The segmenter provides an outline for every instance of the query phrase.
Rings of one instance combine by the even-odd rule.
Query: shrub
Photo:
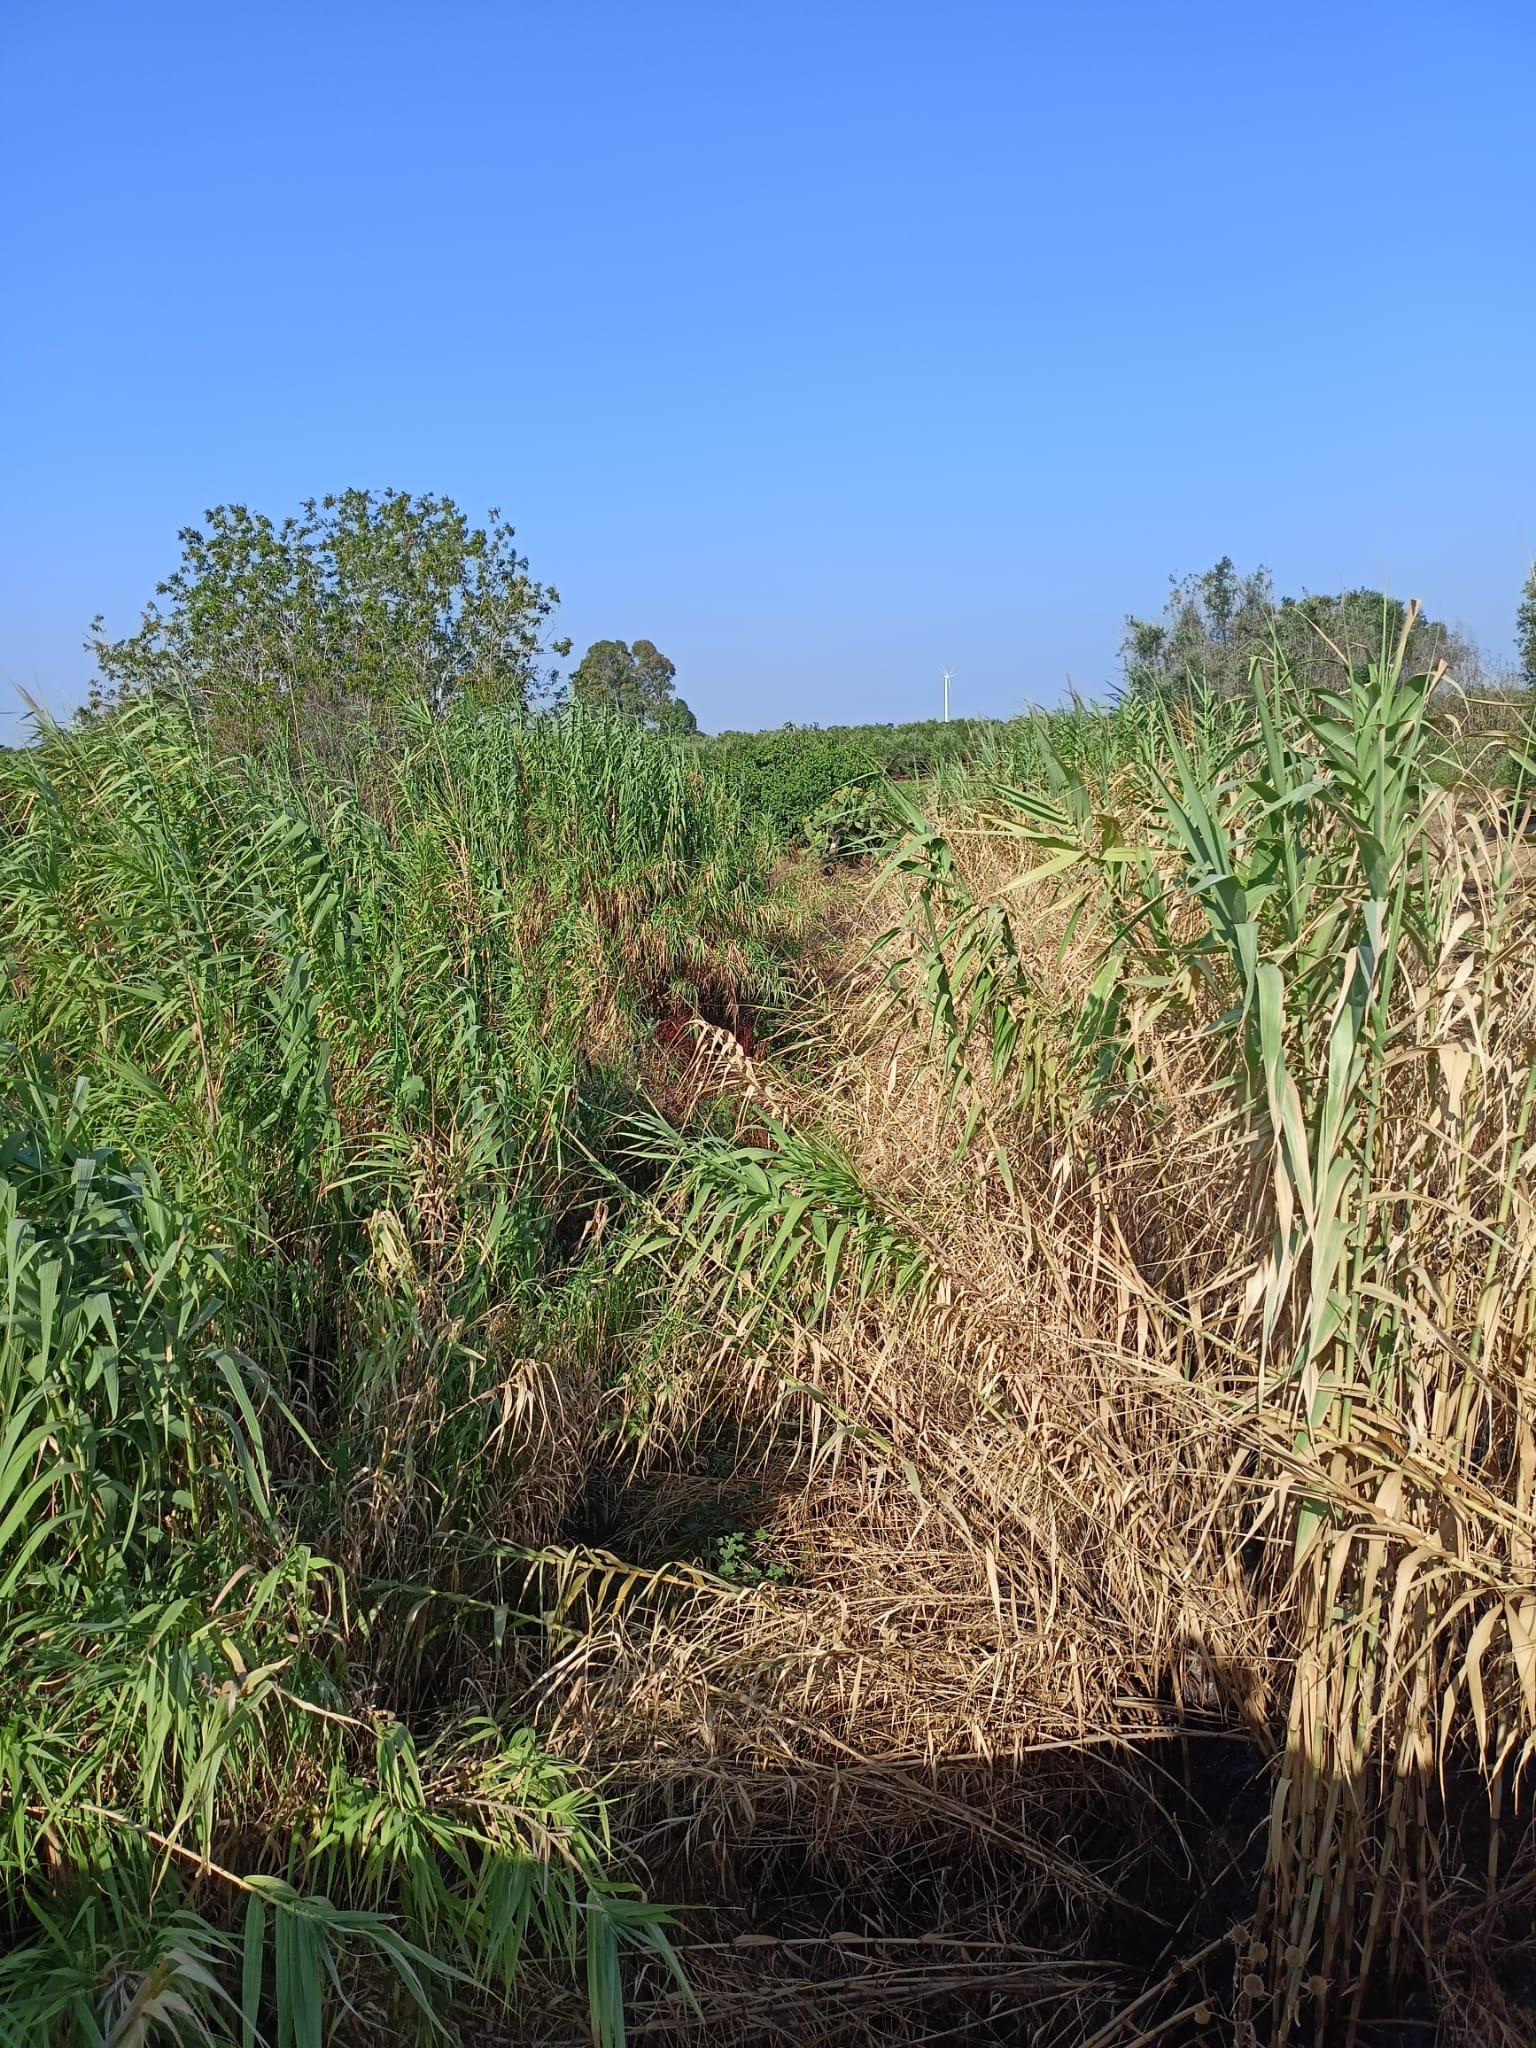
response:
[[[845,787],[875,773],[903,781],[929,777],[947,763],[971,764],[984,753],[996,728],[985,721],[928,721],[901,726],[787,727],[755,734],[730,732],[697,741],[700,760],[726,773],[739,789],[744,809],[783,843],[804,836],[808,821]]]

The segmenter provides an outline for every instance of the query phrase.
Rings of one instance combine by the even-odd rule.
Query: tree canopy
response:
[[[593,642],[570,677],[571,692],[577,702],[609,708],[658,732],[679,734],[697,732],[697,721],[685,701],[675,695],[675,666],[650,640],[640,639],[630,645],[618,639]]]
[[[1324,679],[1340,680],[1345,669],[1376,659],[1396,645],[1407,619],[1407,605],[1383,592],[1361,588],[1340,593],[1275,599],[1272,577],[1264,566],[1243,574],[1226,555],[1207,572],[1170,581],[1170,594],[1159,619],[1128,618],[1121,652],[1126,684],[1132,695],[1158,697],[1184,694],[1192,687],[1208,687],[1227,697],[1247,688],[1253,660],[1279,644],[1298,669]],[[1410,671],[1423,672],[1442,659],[1455,671],[1476,661],[1473,648],[1453,629],[1420,613],[1412,628],[1405,657]]]
[[[203,712],[252,741],[265,729],[290,725],[296,734],[348,705],[371,711],[409,699],[441,709],[465,687],[487,701],[526,706],[551,680],[541,669],[543,627],[558,603],[557,592],[532,580],[514,545],[514,530],[495,509],[476,527],[449,497],[350,490],[306,503],[280,525],[240,504],[210,508],[203,527],[182,529],[180,566],[159,587],[135,635],[107,640],[97,619],[88,644],[99,666],[93,701],[145,692],[186,692]]]

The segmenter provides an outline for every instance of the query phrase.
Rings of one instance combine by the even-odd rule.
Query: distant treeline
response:
[[[187,708],[215,753],[254,759],[279,749],[296,775],[352,783],[386,779],[423,705],[440,718],[462,698],[517,722],[574,707],[688,743],[699,765],[721,771],[738,791],[743,816],[784,841],[809,833],[847,847],[865,839],[872,781],[922,782],[981,768],[1013,782],[1068,736],[1062,721],[1204,716],[1201,707],[1246,695],[1255,663],[1283,660],[1313,690],[1339,691],[1357,664],[1401,659],[1409,673],[1445,670],[1436,716],[1460,761],[1475,741],[1480,773],[1499,778],[1487,759],[1536,675],[1536,571],[1517,610],[1518,669],[1491,665],[1468,635],[1374,589],[1278,598],[1268,570],[1240,571],[1226,555],[1203,574],[1172,579],[1158,617],[1128,616],[1110,707],[1049,713],[1045,728],[1029,717],[805,727],[699,736],[693,712],[676,691],[676,666],[649,638],[598,640],[564,677],[571,640],[550,633],[558,592],[532,578],[499,511],[478,527],[451,499],[354,489],[314,500],[279,522],[240,505],[211,507],[203,527],[182,529],[180,565],[159,585],[134,634],[112,640],[97,620],[88,643],[96,661],[85,723],[147,698]],[[1112,754],[1119,740],[1103,732],[1096,745]]]
[[[1197,714],[1197,706],[1247,694],[1255,662],[1283,660],[1314,689],[1338,692],[1358,665],[1400,658],[1409,672],[1446,671],[1435,722],[1452,745],[1439,756],[1446,772],[1466,765],[1469,745],[1482,774],[1500,778],[1489,758],[1491,736],[1502,731],[1536,674],[1536,571],[1528,584],[1517,620],[1518,669],[1491,664],[1468,635],[1380,591],[1365,589],[1278,599],[1266,568],[1243,573],[1225,556],[1205,573],[1172,580],[1161,615],[1153,619],[1127,616],[1113,715]],[[848,785],[871,776],[924,781],[951,767],[1009,769],[1021,746],[1033,762],[1039,739],[1027,714],[1010,719],[927,720],[904,724],[795,727],[752,733],[729,732],[696,741],[703,759],[729,772],[740,788],[746,809],[784,838],[793,837]],[[1053,734],[1066,713],[1049,716]]]

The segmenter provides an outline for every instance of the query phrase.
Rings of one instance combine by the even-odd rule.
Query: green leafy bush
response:
[[[929,721],[901,726],[787,727],[755,734],[728,732],[696,742],[700,760],[724,772],[736,784],[745,811],[783,843],[805,836],[808,821],[846,787],[876,774],[903,781],[930,777],[947,764],[972,765],[985,757],[1000,727],[985,721]]]

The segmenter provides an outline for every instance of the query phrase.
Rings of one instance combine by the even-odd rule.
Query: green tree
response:
[[[1170,594],[1160,619],[1127,618],[1122,660],[1128,693],[1138,697],[1173,697],[1203,686],[1229,697],[1247,688],[1253,660],[1279,647],[1296,671],[1337,686],[1348,671],[1395,649],[1407,619],[1407,605],[1381,591],[1364,589],[1275,600],[1272,579],[1263,567],[1244,575],[1226,555],[1204,574],[1170,580]],[[1410,673],[1425,672],[1443,659],[1453,674],[1480,668],[1474,649],[1453,628],[1420,614],[1412,627],[1404,659]]]
[[[484,700],[524,707],[552,680],[541,669],[543,630],[559,594],[531,580],[510,526],[493,509],[485,526],[475,526],[449,498],[353,490],[307,503],[280,524],[239,504],[211,508],[203,528],[182,529],[180,566],[158,588],[136,634],[113,642],[95,621],[88,644],[99,667],[92,704],[145,693],[186,693],[204,715],[239,743],[253,744],[277,729],[313,739],[339,716],[376,722],[404,700],[424,701],[439,711],[466,687]]]
[[[1171,579],[1169,595],[1160,618],[1149,620],[1127,616],[1122,661],[1128,691],[1136,697],[1163,697],[1183,694],[1192,686],[1209,686],[1227,696],[1245,685],[1252,647],[1265,635],[1274,612],[1273,585],[1268,571],[1262,566],[1247,574],[1238,572],[1230,556],[1223,556],[1208,572]]]
[[[578,703],[615,710],[631,716],[640,716],[631,651],[627,643],[616,640],[605,640],[591,644],[570,677],[571,694]]]
[[[1357,589],[1332,595],[1310,595],[1282,601],[1275,622],[1277,635],[1294,665],[1335,681],[1342,680],[1343,672],[1390,655],[1401,640],[1408,616],[1407,603],[1378,590]],[[1426,673],[1442,660],[1460,681],[1470,680],[1466,673],[1476,663],[1473,648],[1455,629],[1420,612],[1409,633],[1403,661],[1408,674]]]
[[[1533,565],[1524,585],[1521,602],[1516,615],[1516,640],[1519,671],[1522,680],[1527,686],[1536,687],[1536,565]]]
[[[676,737],[694,735],[699,731],[697,719],[684,699],[674,696],[664,704],[656,718],[656,729],[666,735]]]
[[[631,645],[615,639],[592,643],[570,678],[572,695],[579,703],[607,707],[656,731],[675,734],[697,732],[697,721],[685,701],[675,695],[675,666],[651,641],[641,639]]]

